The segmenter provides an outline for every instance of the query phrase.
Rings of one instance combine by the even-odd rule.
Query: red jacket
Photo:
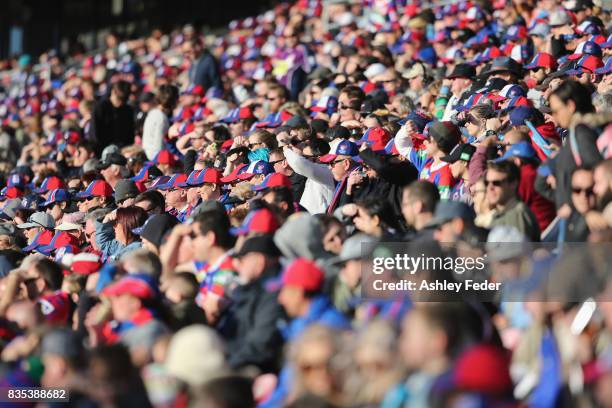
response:
[[[520,183],[518,192],[520,199],[529,207],[534,214],[538,222],[541,231],[544,231],[545,229],[556,216],[556,211],[554,203],[541,196],[535,189],[534,184],[537,171],[537,166],[533,164],[526,164],[520,167]]]
[[[560,146],[561,142],[560,137],[556,129],[555,125],[551,122],[547,122],[535,128],[540,134],[544,138],[548,144],[554,144]],[[532,140],[532,147],[536,150],[538,157],[541,161],[546,161],[548,158],[539,146]],[[529,135],[533,138],[532,132],[530,130]]]

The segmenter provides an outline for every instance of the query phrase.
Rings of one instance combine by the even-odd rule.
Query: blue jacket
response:
[[[286,327],[281,331],[287,341],[291,341],[299,337],[311,324],[320,324],[329,327],[341,330],[346,330],[350,329],[350,322],[344,315],[334,308],[330,300],[324,296],[320,296],[312,299],[309,309],[306,315],[295,319]],[[290,366],[286,365],[280,372],[277,386],[270,398],[259,405],[259,407],[272,408],[281,407],[292,386],[294,373]]]
[[[140,248],[143,244],[139,241],[135,241],[127,245],[121,243],[115,239],[112,223],[102,223],[96,220],[95,224],[96,228],[95,238],[98,246],[107,260],[114,261],[119,259],[126,253]]]

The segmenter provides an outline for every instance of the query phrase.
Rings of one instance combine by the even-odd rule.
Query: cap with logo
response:
[[[86,189],[86,190],[76,195],[77,198],[82,199],[93,197],[113,197],[113,190],[111,186],[107,182],[103,180],[93,180]]]
[[[330,153],[320,157],[320,162],[325,163],[329,163],[336,159],[339,156],[347,156],[354,157],[358,155],[359,151],[357,144],[353,142],[346,140],[341,140],[337,145],[333,147]]]

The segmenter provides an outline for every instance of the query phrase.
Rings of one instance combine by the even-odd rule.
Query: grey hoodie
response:
[[[304,212],[291,216],[280,229],[275,232],[274,239],[275,243],[285,258],[289,261],[301,257],[316,261],[324,261],[333,255],[324,250],[322,240],[323,231],[319,219]]]

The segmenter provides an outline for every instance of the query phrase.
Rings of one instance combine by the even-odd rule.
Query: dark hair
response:
[[[557,96],[565,105],[570,101],[574,101],[576,113],[591,113],[596,111],[592,103],[592,98],[591,91],[587,87],[580,83],[573,80],[565,80],[551,95]]]
[[[268,190],[274,194],[273,204],[275,208],[270,209],[274,212],[283,213],[281,214],[283,217],[287,217],[294,213],[294,200],[293,191],[289,188],[280,186],[278,187],[273,187]],[[287,203],[287,208],[285,211],[278,206],[282,203]]]
[[[15,210],[15,218],[19,217],[20,218],[24,220],[27,220],[35,211],[35,210],[27,208],[20,208]]]
[[[135,206],[129,206],[131,207],[118,208],[116,215],[116,224],[123,227],[125,236],[128,243],[134,241],[135,237],[132,230],[143,225],[146,221],[148,217],[147,212],[143,209],[139,207]]]
[[[351,135],[350,131],[347,128],[340,125],[336,125],[336,126],[329,128],[326,133],[326,138],[331,141],[338,138],[347,140],[350,139]]]
[[[490,162],[487,166],[487,171],[492,170],[505,174],[507,177],[507,182],[510,183],[515,181],[520,182],[520,169],[513,162],[508,160],[498,162]]]
[[[245,377],[237,376],[228,376],[214,379],[206,383],[201,389],[200,394],[197,398],[198,406],[209,406],[229,408],[246,408],[255,407],[256,405],[252,391],[252,381]]]
[[[230,139],[231,135],[228,128],[224,126],[214,126],[210,129],[213,131],[214,135],[214,140],[218,142],[223,142]]]
[[[177,87],[172,85],[165,84],[160,86],[157,98],[158,103],[166,110],[172,110],[176,105],[178,101],[179,97],[179,91]]]
[[[392,208],[388,200],[377,197],[368,197],[356,202],[357,206],[363,208],[367,213],[371,217],[377,216],[379,218],[380,226],[384,232],[390,229],[398,229],[398,223]]]
[[[145,387],[138,370],[132,361],[127,347],[121,344],[114,344],[101,346],[92,350],[90,355],[89,362],[90,366],[94,364],[101,366],[101,370],[97,371],[101,378],[99,378],[112,393],[112,406],[123,406],[127,405],[134,406],[150,406]]]
[[[135,199],[135,204],[147,201],[151,203],[153,206],[151,210],[160,208],[163,211],[165,208],[165,199],[163,195],[159,191],[155,190],[150,190],[139,194]]]
[[[45,282],[47,287],[53,291],[60,290],[62,285],[63,279],[63,273],[62,269],[58,264],[53,261],[49,259],[44,258],[37,261],[35,265],[35,269],[39,272],[42,278]]]
[[[436,206],[440,199],[438,188],[431,182],[424,180],[417,180],[408,185],[405,190],[409,196],[411,201],[419,201],[423,203],[425,213],[426,212],[434,212]]]
[[[231,225],[228,215],[224,211],[216,210],[209,210],[211,211],[206,211],[199,214],[195,217],[195,221],[200,223],[200,232],[203,236],[209,232],[213,232],[215,235],[215,245],[227,249],[232,248],[236,240],[229,232]]]
[[[309,141],[309,145],[312,151],[312,155],[317,156],[322,156],[328,154],[330,150],[330,145],[325,141],[321,139],[310,139]]]
[[[121,102],[125,103],[128,101],[130,94],[130,89],[131,87],[129,82],[122,80],[118,81],[112,85],[112,89],[115,93]]]
[[[341,92],[342,93],[346,94],[348,99],[351,100],[355,99],[359,101],[359,105],[358,110],[360,108],[361,104],[365,98],[365,93],[359,86],[355,85],[348,85],[343,88]]]

